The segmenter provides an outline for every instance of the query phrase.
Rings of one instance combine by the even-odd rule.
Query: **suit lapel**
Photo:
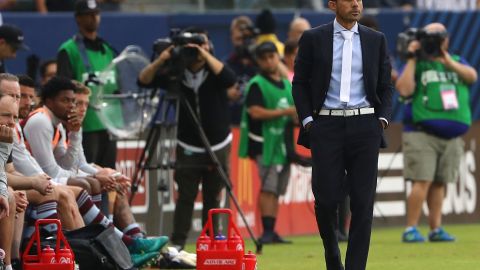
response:
[[[327,90],[330,83],[330,82],[332,70],[333,54],[333,23],[332,21],[326,29],[326,33],[321,38],[320,42],[322,42],[323,43],[321,47],[321,48],[325,48],[326,57],[327,61],[326,70],[326,78],[327,78],[325,86]]]
[[[363,77],[364,85],[365,89],[367,92],[371,90],[369,85],[367,85],[369,80],[367,79],[370,75],[369,70],[371,70],[367,68],[369,64],[369,59],[371,59],[370,54],[371,50],[368,50],[368,47],[367,47],[369,43],[368,38],[369,40],[369,36],[365,30],[364,32],[363,26],[359,24],[359,27],[358,27],[361,45],[362,55]]]

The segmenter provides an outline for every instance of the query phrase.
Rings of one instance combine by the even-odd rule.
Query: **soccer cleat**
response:
[[[406,229],[402,236],[402,241],[405,243],[418,243],[425,242],[425,239],[420,233],[416,227],[413,227]]]
[[[430,242],[450,242],[455,241],[455,237],[454,237],[446,232],[442,227],[440,227],[430,232],[428,237]]]
[[[139,238],[133,239],[133,244],[129,245],[128,248],[131,254],[140,254],[145,253],[158,252],[166,245],[168,241],[168,237],[166,236],[162,236],[160,237],[150,238],[142,239],[144,238]]]
[[[153,262],[155,258],[156,258],[160,255],[159,254],[158,252],[148,252],[150,253],[138,254],[131,254],[131,259],[134,266],[139,268],[143,266],[151,261]]]

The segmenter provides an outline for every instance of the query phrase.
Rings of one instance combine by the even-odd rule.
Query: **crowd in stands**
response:
[[[402,9],[408,11],[413,9],[432,10],[472,10],[480,8],[480,0],[363,0],[364,8],[389,8]],[[0,10],[17,11],[37,11],[41,13],[54,12],[64,12],[73,11],[74,7],[74,0],[4,0],[0,2]],[[310,9],[319,10],[326,9],[328,0],[297,0],[292,2],[292,8]],[[234,0],[234,6],[239,9],[256,9],[261,7],[272,6],[271,1],[263,0]],[[122,4],[129,2],[135,4],[133,0],[98,0],[99,4],[102,11],[122,11]]]

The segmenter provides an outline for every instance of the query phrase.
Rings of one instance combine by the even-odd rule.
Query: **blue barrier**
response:
[[[229,32],[230,22],[233,17],[240,15],[246,15],[254,19],[257,13],[174,14],[148,14],[108,13],[104,12],[102,16],[100,35],[113,45],[119,52],[128,45],[135,44],[141,46],[148,55],[150,55],[153,41],[160,37],[168,36],[170,28],[181,28],[194,25],[207,29],[214,44],[217,57],[224,59],[232,49],[230,42]],[[406,12],[391,10],[382,10],[373,14],[378,20],[381,30],[386,35],[391,53],[395,51],[396,35],[408,27],[421,27],[430,22],[437,21],[444,23],[447,27],[451,35],[451,52],[460,54],[473,66],[478,70],[480,69],[480,50],[477,45],[480,34],[480,11],[454,12],[432,12],[428,11],[416,12]],[[18,25],[24,30],[26,43],[30,46],[31,51],[18,53],[17,59],[7,61],[7,69],[13,73],[24,73],[26,69],[26,57],[33,53],[39,56],[43,60],[55,57],[59,45],[74,34],[77,30],[72,13],[61,13],[44,15],[35,13],[2,13],[4,22]],[[275,13],[279,38],[285,41],[288,25],[296,13],[290,12]],[[334,16],[331,12],[324,12],[318,13],[305,11],[300,14],[309,20],[314,27],[332,20]],[[474,118],[480,120],[480,104],[476,103],[480,96],[480,85],[478,81],[472,88],[471,94]],[[398,102],[394,108],[394,120],[399,121],[401,117],[402,109]]]

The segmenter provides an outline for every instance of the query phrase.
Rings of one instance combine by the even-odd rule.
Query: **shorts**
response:
[[[419,131],[413,132],[403,132],[403,139],[404,169],[404,176],[406,180],[425,181],[431,181],[445,183],[452,183],[457,181],[458,177],[458,172],[462,155],[464,154],[464,143],[461,137],[450,139],[444,139]]]
[[[262,165],[262,157],[263,156],[259,155],[255,158],[258,170],[260,179],[262,184],[261,189],[262,192],[269,192],[274,194],[278,196],[284,195],[286,191],[288,184],[290,176],[290,164],[280,165],[276,165],[266,166]]]

